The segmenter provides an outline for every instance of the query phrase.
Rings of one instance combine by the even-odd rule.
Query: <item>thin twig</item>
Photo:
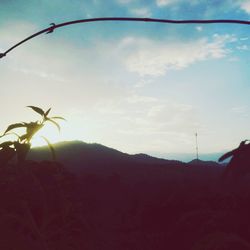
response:
[[[10,51],[31,39],[32,39],[44,33],[49,34],[49,33],[53,33],[54,30],[65,26],[82,23],[93,22],[117,21],[122,22],[122,21],[143,22],[153,22],[157,23],[174,24],[209,24],[218,23],[233,24],[250,25],[250,21],[233,19],[222,19],[200,20],[176,20],[166,19],[146,18],[124,17],[100,17],[102,18],[97,18],[83,19],[66,22],[58,24],[52,23],[50,24],[51,26],[36,33],[35,33],[21,41],[2,53],[0,53],[0,58],[1,58],[7,55]]]

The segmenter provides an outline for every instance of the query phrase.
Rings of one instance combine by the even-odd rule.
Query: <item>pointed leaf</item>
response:
[[[233,151],[228,152],[221,156],[218,160],[220,162],[221,162],[230,157],[234,156],[234,155],[236,151],[237,150],[233,150]]]
[[[23,134],[25,135],[20,136],[20,141],[24,141],[24,140],[28,139],[28,134]]]
[[[14,144],[14,142],[12,141],[8,141],[4,142],[0,144],[0,148],[8,147]]]
[[[58,116],[53,116],[55,117],[50,117],[50,119],[58,119],[66,121],[66,119],[62,117]]]
[[[50,107],[45,113],[44,116],[47,117],[51,109]]]
[[[31,122],[27,124],[26,123],[27,131],[26,129],[27,140],[31,140],[31,138],[35,135],[33,134],[37,133],[43,126],[44,125],[37,122]]]
[[[3,133],[5,134],[11,130],[17,128],[25,127],[27,126],[23,123],[17,123],[9,125],[5,132]]]
[[[60,132],[60,125],[56,122],[49,118],[45,119],[48,121],[49,121],[55,125],[58,129]]]
[[[46,142],[47,143],[52,155],[52,158],[55,162],[56,158],[56,155],[55,150],[53,146],[47,138],[43,136],[41,136]]]
[[[40,108],[35,106],[26,106],[30,108],[41,115],[44,116],[45,112]]]

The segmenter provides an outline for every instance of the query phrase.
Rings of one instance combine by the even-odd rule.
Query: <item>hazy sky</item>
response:
[[[218,24],[208,25],[179,25],[143,23],[125,23],[106,22],[73,25],[57,30],[52,34],[39,36],[14,50],[0,61],[1,91],[0,128],[2,132],[9,123],[39,118],[24,106],[29,105],[39,106],[45,109],[51,107],[54,114],[64,116],[68,121],[62,124],[62,131],[59,135],[54,127],[50,127],[42,132],[52,141],[77,139],[89,142],[97,142],[130,153],[144,152],[156,155],[166,155],[170,153],[191,153],[195,151],[195,131],[199,134],[198,140],[201,152],[208,153],[227,150],[238,145],[241,140],[250,138],[250,26]],[[215,18],[250,19],[250,0],[188,0],[72,0],[1,0],[0,5],[0,53],[27,36],[48,26],[52,22],[58,23],[77,19],[114,16],[145,17],[173,19],[211,19]],[[33,143],[38,144],[40,139]]]

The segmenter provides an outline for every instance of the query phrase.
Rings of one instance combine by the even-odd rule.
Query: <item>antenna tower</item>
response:
[[[198,134],[196,131],[195,135],[196,145],[196,159],[199,160],[199,156],[198,143]]]

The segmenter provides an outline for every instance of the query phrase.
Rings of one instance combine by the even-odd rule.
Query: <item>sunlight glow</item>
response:
[[[49,143],[54,143],[58,142],[62,140],[61,135],[61,134],[57,129],[57,128],[50,124],[45,124],[45,126],[39,131],[35,134],[31,141],[32,147],[42,146],[47,145],[47,142],[41,137],[45,137],[51,142]]]

